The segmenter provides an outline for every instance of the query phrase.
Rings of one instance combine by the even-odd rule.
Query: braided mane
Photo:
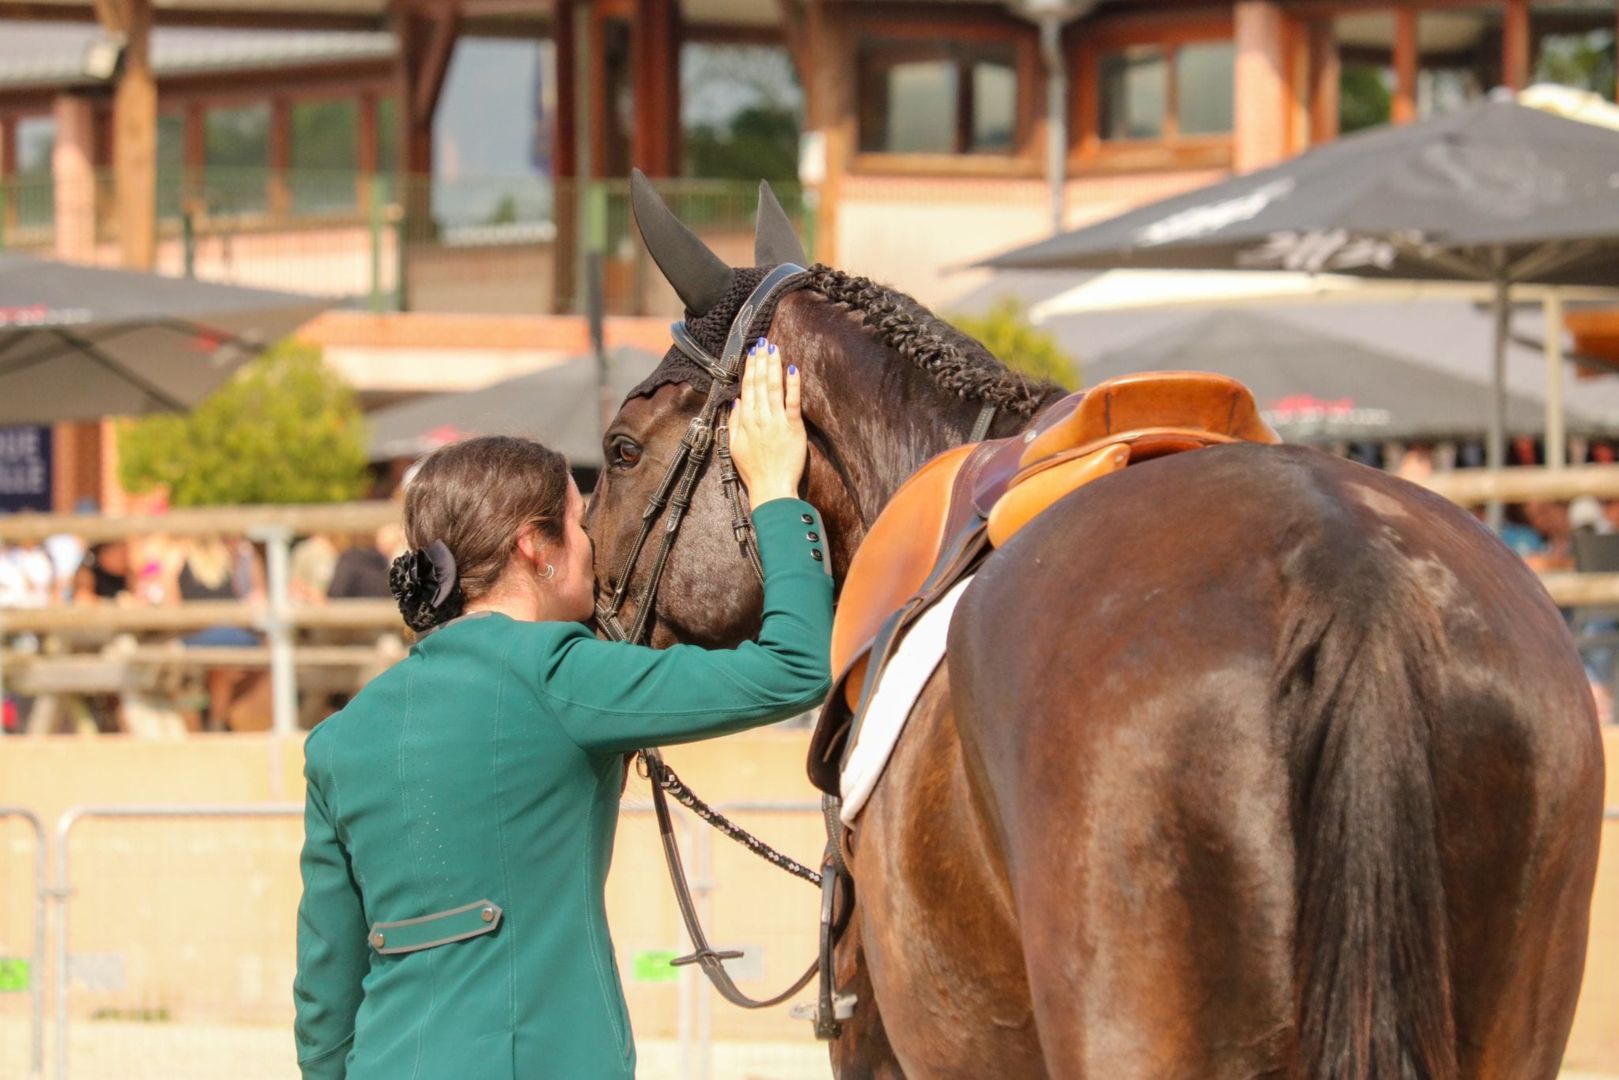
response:
[[[980,343],[938,317],[909,296],[861,276],[853,275],[818,263],[809,269],[809,288],[824,295],[831,303],[856,316],[879,340],[929,376],[937,386],[961,399],[981,402],[1024,417],[1032,416],[1047,400],[1063,391],[1056,384],[1017,373],[1004,366]]]

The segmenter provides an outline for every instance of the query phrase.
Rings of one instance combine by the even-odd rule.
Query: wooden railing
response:
[[[108,605],[0,611],[0,636],[30,634],[68,637],[92,635],[109,644],[100,653],[54,656],[0,651],[0,673],[9,665],[28,669],[24,688],[44,688],[61,684],[49,671],[73,678],[72,667],[83,677],[87,664],[101,664],[103,682],[125,678],[132,669],[154,667],[267,666],[271,677],[273,730],[286,735],[298,730],[298,668],[351,665],[365,671],[403,650],[387,643],[386,636],[402,646],[403,625],[392,601],[336,601],[320,606],[294,606],[289,597],[290,548],[295,537],[321,533],[368,533],[399,519],[399,506],[390,502],[304,506],[263,506],[176,510],[160,516],[105,517],[23,514],[0,517],[0,543],[33,542],[64,533],[94,542],[160,534],[171,536],[246,536],[265,545],[268,602],[260,604],[233,602],[193,602],[170,607]],[[187,649],[166,645],[110,645],[120,635],[144,633],[185,633],[225,626],[256,630],[265,634],[265,645],[240,649]],[[298,630],[316,630],[374,632],[380,639],[370,646],[298,645]]]

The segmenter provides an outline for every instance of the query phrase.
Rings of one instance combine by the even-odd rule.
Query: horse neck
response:
[[[861,334],[863,348],[823,347],[806,358],[806,416],[811,423],[813,447],[829,466],[819,472],[823,488],[834,486],[842,490],[825,492],[818,504],[825,515],[836,520],[842,534],[861,538],[902,484],[931,458],[968,440],[984,409],[981,402],[963,400],[939,386],[905,360]],[[1026,418],[1005,411],[997,415],[990,431],[993,438],[1013,434],[1028,423]]]

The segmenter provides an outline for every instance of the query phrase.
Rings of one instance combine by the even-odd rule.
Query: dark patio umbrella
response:
[[[224,383],[241,364],[330,305],[329,300],[281,292],[199,282],[140,272],[94,268],[0,252],[0,424],[53,422],[189,408]]]
[[[1271,425],[1288,441],[1318,443],[1357,440],[1437,440],[1475,436],[1491,393],[1488,383],[1422,364],[1338,335],[1244,309],[1202,312],[1129,344],[1088,359],[1084,366],[1087,384],[1123,374],[1166,369],[1207,370],[1231,376],[1248,385]],[[1507,394],[1507,430],[1514,434],[1540,434],[1546,415],[1539,402],[1525,394]],[[1606,430],[1600,419],[1570,410],[1567,425],[1572,434],[1594,434]]]
[[[1207,268],[1279,269],[1392,278],[1479,280],[1494,285],[1497,336],[1488,458],[1494,468],[1504,461],[1505,397],[1500,391],[1508,334],[1510,288],[1518,283],[1619,286],[1619,133],[1494,98],[1423,122],[1350,135],[1271,168],[1231,179],[997,256],[981,265],[1006,269]]]
[[[602,463],[595,363],[592,357],[581,357],[476,390],[432,395],[374,412],[369,417],[372,433],[370,454],[373,461],[419,456],[456,439],[485,435],[518,435],[537,439],[566,455],[577,469],[598,469]],[[617,402],[651,372],[659,357],[634,348],[620,348],[608,353],[608,389]]]

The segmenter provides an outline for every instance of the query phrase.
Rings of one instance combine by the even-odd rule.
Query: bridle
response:
[[[676,452],[642,514],[640,529],[627,555],[610,600],[596,603],[596,621],[608,638],[638,644],[644,643],[661,580],[678,531],[712,454],[719,462],[721,484],[732,510],[732,529],[736,540],[762,585],[764,573],[740,481],[731,457],[725,407],[739,384],[744,354],[759,316],[770,313],[783,295],[808,284],[809,272],[796,264],[784,263],[771,270],[753,289],[734,318],[720,356],[716,358],[691,335],[684,321],[672,323],[671,334],[677,349],[711,376],[707,397],[685,433]],[[667,510],[664,534],[639,600],[632,625],[626,630],[620,617],[640,555]]]
[[[845,1016],[853,1001],[835,1001],[831,981],[831,950],[854,908],[840,852],[830,843],[824,872],[818,874],[774,851],[720,815],[687,790],[654,747],[637,752],[652,784],[654,808],[674,892],[695,952],[672,962],[677,966],[696,963],[726,1000],[743,1008],[758,1009],[782,1004],[798,994],[819,973],[822,977],[821,999],[816,1012],[817,1032],[829,1038],[837,1033],[836,1013]],[[731,508],[733,535],[762,586],[763,567],[739,477],[730,453],[726,406],[739,384],[744,354],[761,317],[769,315],[784,294],[808,285],[809,273],[797,264],[785,263],[773,268],[753,289],[732,321],[720,357],[716,357],[691,335],[684,321],[671,324],[672,341],[684,356],[707,372],[711,380],[705,401],[690,424],[645,510],[610,599],[596,603],[596,621],[605,637],[614,640],[644,645],[661,579],[678,532],[712,456],[719,464],[721,485]],[[723,963],[743,954],[713,949],[701,927],[681,860],[668,801],[669,792],[706,821],[776,865],[822,888],[822,943],[817,958],[787,990],[766,1000],[752,999],[735,985]],[[637,563],[659,521],[664,520],[663,535],[628,629],[620,617]],[[837,903],[839,881],[844,881],[842,911]]]

